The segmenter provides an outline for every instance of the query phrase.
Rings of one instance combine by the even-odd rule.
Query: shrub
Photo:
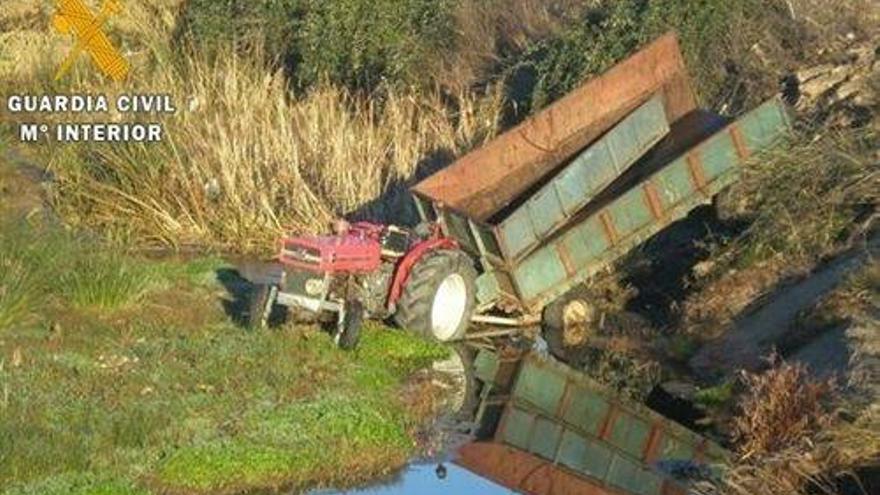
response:
[[[433,78],[445,88],[466,89],[492,79],[502,60],[517,55],[534,43],[558,35],[566,25],[577,19],[590,2],[585,0],[456,0],[453,12],[455,31],[450,48],[436,56],[440,66]]]
[[[746,15],[756,4],[751,0],[731,3],[723,0],[659,0],[647,2],[643,0],[622,0],[613,2],[603,2],[596,7],[585,12],[582,22],[572,24],[558,36],[532,45],[522,54],[508,61],[507,78],[521,85],[523,72],[530,74],[530,88],[513,88],[522,109],[539,108],[555,100],[575,88],[585,79],[597,75],[632,53],[640,46],[670,30],[674,30],[678,33],[686,59],[699,92],[707,102],[716,102],[724,89],[730,85],[728,80],[734,59],[745,52],[731,33],[731,27],[743,24]]]
[[[191,0],[185,4],[177,29],[177,39],[187,39],[199,47],[215,54],[226,46],[233,45],[239,52],[261,46],[269,47],[270,60],[281,63],[301,89],[326,81],[357,89],[373,89],[386,82],[410,84],[425,81],[426,71],[447,48],[454,32],[452,21],[452,0],[335,0],[263,0],[254,2],[242,0]]]
[[[818,382],[813,380],[804,365],[781,362],[778,356],[771,356],[770,361],[772,368],[761,374],[743,372],[742,379],[747,391],[739,406],[739,415],[733,420],[734,436],[741,453],[748,457],[778,452],[808,438],[830,425],[833,418],[826,409],[828,400],[834,388],[832,381]]]
[[[228,46],[232,46],[239,51],[268,47],[270,59],[282,63],[291,56],[291,49],[302,13],[303,0],[189,0],[184,3],[178,18],[174,36],[178,42],[182,42],[204,52],[219,54]]]
[[[414,83],[425,82],[436,59],[449,49],[454,30],[452,19],[452,0],[342,0],[337,1],[311,0],[296,42],[297,64],[293,71],[300,85],[311,85],[326,77],[332,82],[354,88],[374,88],[386,81],[394,83]]]

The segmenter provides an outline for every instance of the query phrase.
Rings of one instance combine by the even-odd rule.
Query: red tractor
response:
[[[360,329],[364,318],[385,319],[391,317],[400,326],[441,342],[460,340],[467,330],[475,305],[475,282],[477,275],[472,259],[459,249],[456,241],[442,235],[437,225],[426,224],[410,229],[366,223],[339,222],[334,236],[289,237],[283,240],[278,260],[284,266],[281,280],[273,284],[261,284],[255,288],[249,310],[248,321],[252,327],[267,327],[275,305],[285,307],[294,315],[309,315],[323,319],[334,317],[336,342],[342,349],[352,349],[358,344]]]

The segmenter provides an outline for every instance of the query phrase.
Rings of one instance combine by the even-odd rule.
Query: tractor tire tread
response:
[[[403,289],[394,318],[399,326],[416,331],[423,337],[432,339],[430,316],[435,292],[439,283],[438,278],[444,275],[454,272],[463,274],[470,279],[468,284],[472,285],[476,277],[476,273],[468,257],[459,251],[447,250],[438,250],[427,254],[415,265]],[[473,311],[471,306],[467,312]]]

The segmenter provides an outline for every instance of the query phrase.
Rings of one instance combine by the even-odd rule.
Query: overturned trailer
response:
[[[572,290],[674,221],[681,219],[737,180],[745,160],[771,146],[791,128],[785,105],[775,98],[733,122],[697,107],[675,35],[667,35],[516,127],[416,185],[412,190],[421,219],[440,224],[445,235],[456,240],[462,249],[478,261],[475,322],[532,326],[549,305],[590,304],[570,296]],[[564,332],[564,328],[545,319],[545,331]]]

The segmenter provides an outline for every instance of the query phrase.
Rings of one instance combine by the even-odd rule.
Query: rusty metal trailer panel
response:
[[[644,406],[621,399],[585,375],[559,363],[531,355],[524,360],[494,437],[495,442],[510,446],[550,462],[613,492],[621,492],[639,495],[656,495],[685,492],[681,482],[673,479],[663,467],[687,465],[718,475],[730,454],[713,442],[660,415]]]
[[[636,110],[573,160],[558,174],[532,194],[528,196],[497,224],[496,230],[501,245],[505,246],[507,259],[517,259],[535,247],[562,227],[577,213],[671,131],[665,116],[662,99],[656,96]]]
[[[535,311],[562,295],[575,285],[583,282],[673,222],[683,218],[697,206],[710,202],[713,197],[738,179],[742,165],[751,155],[772,145],[790,130],[790,122],[784,103],[774,98],[707,138],[698,129],[713,130],[716,119],[700,122],[695,131],[689,122],[678,132],[673,131],[669,140],[647,157],[642,167],[636,166],[632,177],[625,177],[620,187],[611,186],[608,197],[595,202],[570,221],[566,228],[540,247],[511,265],[508,273],[498,269],[494,273],[495,281],[485,279],[493,276],[491,271],[482,278],[483,297],[490,297],[493,285],[501,292],[505,286],[515,289],[515,296],[529,309]],[[705,138],[695,146],[689,146],[688,139]]]
[[[548,181],[538,193],[531,196],[507,219],[511,222],[492,225],[477,221],[436,203],[417,201],[423,214],[436,213],[450,235],[459,240],[464,248],[480,257],[484,270],[477,283],[479,304],[484,308],[503,301],[533,314],[578,284],[585,281],[673,222],[682,218],[738,179],[741,166],[750,156],[770,146],[789,131],[791,125],[784,103],[774,98],[731,124],[708,111],[694,111],[674,123],[669,134],[636,164],[625,169],[620,177],[600,192],[585,184],[580,163],[596,149],[607,149],[617,131],[642,135],[630,138],[631,146],[616,146],[614,150],[629,150],[629,156],[645,153],[640,143],[651,142],[663,127],[655,122],[656,109],[650,101],[624,120],[560,173]],[[589,203],[578,210],[561,198],[565,189],[582,191]],[[605,171],[619,171],[605,164]],[[598,170],[604,170],[595,162],[589,162]]]
[[[667,122],[673,122],[696,109],[695,98],[675,34],[667,34],[599,77],[592,80],[484,146],[464,156],[448,167],[416,185],[413,190],[420,197],[478,222],[485,222],[520,196],[654,95],[659,95],[663,102]]]
[[[457,453],[454,462],[466,469],[516,492],[531,495],[628,495],[623,492],[582,476],[558,466],[554,463],[519,449],[492,442],[476,442],[463,446]],[[680,492],[671,491],[663,495],[684,495]]]
[[[654,96],[567,164],[562,171],[536,187],[532,194],[523,195],[520,202],[511,204],[503,212],[503,219],[493,223],[494,227],[483,227],[456,213],[449,211],[440,213],[450,233],[475,255],[479,256],[482,248],[497,266],[504,267],[504,260],[517,260],[567,224],[572,217],[641,158],[649,150],[670,132],[661,97]],[[424,202],[422,208],[430,208],[429,203]]]

